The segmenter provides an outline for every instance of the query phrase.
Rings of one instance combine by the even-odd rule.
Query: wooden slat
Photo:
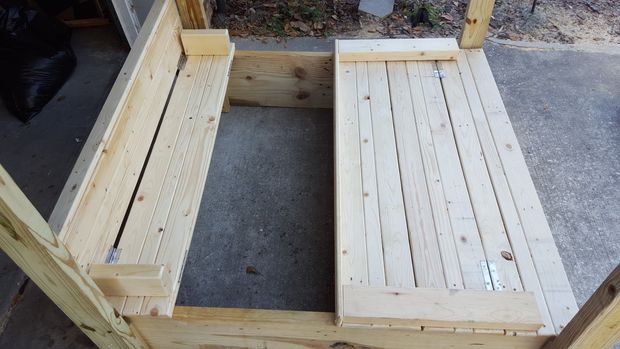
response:
[[[456,62],[440,62],[437,67],[445,72],[445,77],[441,79],[445,97],[464,175],[478,228],[487,260],[496,264],[498,279],[493,280],[494,288],[509,291],[522,291],[523,289],[514,258],[505,258],[505,254],[514,255],[508,240],[481,146]]]
[[[383,251],[381,225],[379,210],[379,198],[377,186],[377,174],[375,162],[375,149],[373,135],[370,101],[370,94],[368,80],[368,71],[366,62],[355,62],[357,85],[357,98],[359,121],[359,136],[360,148],[363,194],[367,257],[369,285],[378,286],[385,285],[385,267],[383,259]]]
[[[227,29],[183,29],[180,35],[185,54],[189,56],[192,55],[202,55],[209,56],[216,55],[225,56],[229,53],[231,45]]]
[[[332,87],[334,78],[333,65],[333,52],[258,51],[237,51],[232,66],[228,90],[228,95],[232,105],[254,106],[326,108],[332,108],[334,104]]]
[[[588,300],[557,338],[547,345],[544,349],[588,349],[592,348],[601,349],[611,348],[620,341],[620,265],[618,265]]]
[[[411,253],[403,200],[394,132],[393,118],[391,108],[386,64],[382,62],[368,62],[368,82],[370,89],[370,102],[377,174],[377,184],[379,199],[379,211],[381,223],[386,281],[386,285],[398,287],[415,287],[415,279],[413,270]]]
[[[364,287],[344,286],[344,326],[365,324],[407,328],[411,326],[458,327],[492,329],[536,330],[542,326],[534,295],[527,292],[502,292],[479,290],[458,290],[421,288],[407,289],[388,287]]]
[[[178,184],[178,180],[187,153],[191,135],[197,118],[203,91],[206,86],[208,74],[211,67],[211,59],[201,64],[202,59],[198,57],[188,57],[185,67],[180,73],[155,144],[133,203],[118,246],[120,254],[118,263],[154,264],[155,260],[173,198]],[[123,300],[114,300],[113,303],[126,314],[139,314],[142,302],[141,298],[128,298],[123,309]]]
[[[463,278],[461,272],[455,241],[439,169],[438,161],[435,151],[432,133],[429,122],[429,118],[425,102],[421,80],[417,62],[407,62],[406,65],[411,97],[422,159],[422,165],[424,169],[429,197],[431,203],[437,238],[441,253],[441,259],[447,288],[458,289],[464,288]]]
[[[465,22],[463,26],[460,38],[459,45],[461,49],[477,48],[481,48],[486,37],[495,2],[495,0],[469,0],[465,16]]]
[[[455,59],[459,49],[456,40],[452,38],[438,39],[437,38],[429,39],[424,38],[422,39],[402,39],[398,40],[384,39],[358,40],[340,40],[339,49],[340,62],[359,61],[386,61],[419,60],[451,60]]]
[[[522,153],[499,92],[485,56],[481,50],[467,51],[467,57],[478,91],[496,146],[523,228],[543,292],[557,333],[564,327],[577,311],[577,305],[556,246]]]
[[[213,56],[211,68],[200,106],[198,118],[190,141],[187,155],[174,197],[155,262],[157,264],[163,264],[170,268],[172,279],[175,283],[171,297],[146,297],[142,306],[142,314],[171,316],[179,289],[181,277],[203,194],[205,184],[210,163],[226,91],[227,80],[234,53],[234,44],[228,56]],[[212,58],[202,57],[203,62]]]
[[[494,190],[514,256],[509,255],[501,257],[515,259],[524,290],[535,294],[544,325],[538,332],[545,335],[556,334],[536,272],[523,230],[501,162],[480,99],[465,53],[461,52],[457,59],[458,68],[471,110],[475,126]]]
[[[430,130],[434,147],[446,202],[455,240],[464,285],[466,289],[485,289],[485,283],[479,262],[486,259],[476,224],[467,189],[460,163],[449,117],[440,81],[434,76],[435,64],[431,62],[418,62],[419,71],[428,117],[425,123]]]
[[[96,264],[91,266],[89,275],[106,296],[167,296],[171,294],[172,284],[170,277],[170,270],[163,265],[129,264]]]
[[[171,30],[172,23],[169,18],[177,15],[174,3],[170,0],[156,0],[144,24],[143,29],[135,42],[103,106],[95,124],[63,189],[49,220],[52,230],[58,234],[61,239],[64,237],[68,223],[72,220],[76,210],[84,194],[89,187],[89,181],[95,171],[100,158],[105,154],[103,150],[107,147],[113,133],[125,115],[126,101],[133,96],[138,99],[151,93],[143,85],[139,85],[135,82],[143,79],[148,75],[150,67],[161,58],[156,49],[164,40],[163,34]]]
[[[176,74],[177,65],[181,52],[180,43],[174,29],[169,28],[169,32],[165,33],[168,43],[160,53],[162,61],[152,70],[152,74],[135,83],[142,85],[153,85],[156,89],[148,88],[149,94],[140,99],[130,95],[125,112],[127,123],[115,133],[105,150],[106,154],[100,163],[90,183],[90,188],[85,194],[68,229],[65,239],[67,246],[74,254],[76,259],[86,269],[92,262],[103,263],[116,238],[137,183],[169,93]],[[179,19],[172,16],[172,28],[180,27]]]
[[[143,348],[147,347],[132,331],[122,317],[116,313],[94,282],[77,264],[70,253],[52,231],[46,222],[18,187],[1,165],[0,168],[0,247],[37,285],[96,345],[102,348]]]
[[[333,326],[334,314],[328,313],[243,309],[177,307],[172,318],[159,318],[147,316],[130,317],[131,323],[136,326],[147,339],[152,348],[186,349],[213,348],[266,348],[283,349],[288,348],[309,349],[360,348],[376,349],[380,348],[403,349],[451,348],[455,349],[484,348],[538,349],[549,337],[502,336],[482,334],[438,333],[387,328],[346,328]]]
[[[407,71],[406,62],[388,62],[387,66],[389,81],[389,86],[400,172],[410,243],[416,282],[416,287],[439,288],[445,288],[446,286],[432,210],[422,160],[422,156],[417,131]]]

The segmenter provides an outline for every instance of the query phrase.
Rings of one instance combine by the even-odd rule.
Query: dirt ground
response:
[[[330,37],[459,37],[468,0],[397,0],[392,14],[383,19],[357,11],[358,0],[343,0],[321,1],[315,0],[277,1],[227,0],[226,8],[214,16],[214,27],[228,28],[233,36],[274,37],[282,38],[303,36]],[[502,39],[564,43],[597,44],[620,44],[620,0],[538,0],[534,12],[531,12],[533,0],[496,0],[493,16],[488,35]]]

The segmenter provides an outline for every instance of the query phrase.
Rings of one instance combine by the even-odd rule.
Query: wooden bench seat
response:
[[[578,309],[573,294],[519,146],[484,54],[481,50],[459,50],[454,40],[438,39],[429,41],[369,40],[338,41],[336,49],[336,117],[337,303],[338,322],[344,326],[388,326],[456,331],[486,331],[511,334],[536,331],[540,335],[552,335],[560,332]]]
[[[173,1],[160,1],[155,5],[163,7],[161,11],[153,11],[145,24],[154,28],[142,32],[136,45],[144,45],[143,49],[132,49],[53,213],[50,222],[78,263],[87,272],[96,267],[95,282],[106,283],[104,290],[117,285],[119,289],[108,298],[118,311],[125,315],[145,314],[171,316],[202,196],[226,91],[229,73],[234,53],[234,45],[227,45],[227,51],[210,54],[185,56],[180,38],[180,20]],[[123,283],[153,285],[137,288],[145,291],[144,295],[123,297]],[[228,33],[219,31],[218,39],[228,41]],[[137,269],[132,265],[144,265]]]

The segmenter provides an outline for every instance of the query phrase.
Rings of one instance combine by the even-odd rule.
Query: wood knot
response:
[[[511,261],[513,260],[513,255],[509,252],[504,250],[502,251],[501,252],[501,256],[505,259]]]
[[[212,116],[208,118],[208,121],[211,122],[215,121],[215,117]]]
[[[367,96],[364,96],[364,100],[370,100],[370,96],[369,95],[365,95]]]
[[[294,72],[295,76],[300,79],[303,80],[305,79],[308,73],[307,72],[304,68],[300,67],[295,67]]]
[[[249,81],[253,80],[253,77],[249,75],[248,75],[244,78]]]
[[[140,202],[144,200],[144,196],[143,195],[139,195],[141,196],[138,196],[137,201]]]
[[[299,100],[303,100],[308,98],[309,96],[310,98],[310,93],[306,91],[301,90],[297,92],[296,98]]]
[[[607,287],[607,291],[608,293],[611,297],[615,297],[617,293],[617,289],[615,285],[611,284]]]
[[[159,315],[159,311],[158,308],[155,307],[150,310],[150,315],[153,316],[157,316]]]
[[[472,24],[472,20],[470,18],[466,18],[465,20],[467,24]]]

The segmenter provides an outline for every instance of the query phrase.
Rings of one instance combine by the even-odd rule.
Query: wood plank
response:
[[[310,349],[358,348],[422,349],[445,348],[463,349],[470,348],[490,348],[539,349],[548,337],[503,336],[466,333],[438,333],[386,328],[347,328],[334,326],[334,313],[301,312],[268,310],[184,307],[176,307],[172,318],[158,318],[147,316],[135,316],[128,319],[146,337],[152,348],[167,348],[171,349],[190,348],[194,349],[218,347],[283,349],[287,348]]]
[[[386,285],[398,287],[415,287],[415,279],[413,269],[411,251],[409,247],[409,239],[400,177],[392,112],[391,109],[386,62],[368,62],[368,82],[370,89],[370,102],[375,153],[377,185],[379,197],[379,211],[381,222],[386,281]]]
[[[618,265],[588,300],[557,338],[547,345],[544,349],[586,349],[595,348],[600,349],[611,348],[620,341],[620,333],[619,329],[620,323],[620,265]]]
[[[165,264],[172,272],[171,277],[175,282],[172,295],[168,297],[146,297],[142,306],[142,314],[147,314],[165,316],[171,316],[177,297],[182,274],[204,190],[224,100],[226,94],[227,80],[234,54],[233,44],[229,56],[213,56],[212,65],[199,109],[199,113],[189,146],[188,152],[174,197],[155,262],[157,264]],[[211,57],[202,57],[203,63]]]
[[[143,29],[134,44],[103,106],[95,124],[62,191],[49,220],[50,227],[63,239],[68,225],[72,220],[76,210],[84,194],[89,187],[90,180],[102,156],[120,119],[125,116],[126,102],[129,97],[135,95],[145,95],[149,93],[134,83],[150,73],[148,70],[152,63],[160,58],[155,48],[160,46],[164,39],[161,33],[171,30],[173,23],[169,20],[170,16],[177,16],[173,1],[167,0],[156,0],[144,24]]]
[[[204,29],[209,28],[210,16],[208,16],[205,7],[204,0],[175,0],[182,23],[183,28],[188,29]]]
[[[418,62],[419,74],[428,115],[420,114],[422,117],[427,116],[429,120],[422,120],[423,124],[418,123],[418,127],[425,127],[426,139],[428,143],[428,132],[430,132],[444,193],[457,250],[464,285],[466,289],[485,289],[485,282],[479,262],[486,260],[464,178],[444,97],[440,81],[434,76],[435,64],[431,62]]]
[[[353,40],[340,40],[339,49],[340,62],[363,61],[376,61],[429,60],[454,60],[459,50],[456,40],[452,38],[434,38],[432,39],[422,38],[416,39],[401,39],[397,40],[387,39]]]
[[[173,31],[165,34],[169,39],[164,51],[159,51],[163,59],[146,79],[138,81],[137,84],[154,86],[156,90],[150,89],[150,94],[141,99],[132,98],[128,100],[126,124],[114,134],[109,146],[105,149],[106,155],[100,163],[91,181],[91,186],[85,195],[66,234],[66,243],[80,265],[86,268],[92,263],[104,263],[110,247],[114,244],[133,194],[158,125],[177,70],[177,65],[181,52],[180,42]],[[171,17],[177,27],[181,25],[177,18]]]
[[[578,308],[556,246],[524,158],[487,61],[483,51],[479,50],[473,50],[466,53],[467,57],[478,91],[496,146],[524,231],[541,286],[557,333],[567,324],[576,312]]]
[[[467,97],[483,153],[506,230],[514,255],[501,256],[507,258],[513,258],[516,262],[524,290],[535,294],[544,325],[538,332],[545,335],[556,334],[536,271],[514,201],[493,139],[478,93],[465,53],[461,52],[457,59],[458,68]]]
[[[441,80],[460,159],[475,217],[486,258],[490,262],[495,262],[498,278],[492,280],[495,290],[522,291],[523,289],[514,258],[507,258],[503,256],[514,254],[509,242],[493,188],[473,118],[463,86],[460,73],[456,62],[438,62],[438,69],[445,71],[445,76]]]
[[[360,144],[360,150],[365,224],[368,273],[368,285],[378,286],[385,285],[385,268],[383,256],[383,251],[381,225],[379,210],[379,199],[377,185],[377,173],[376,169],[370,101],[370,93],[368,79],[368,71],[366,62],[355,62],[357,86],[357,98],[359,121],[359,137],[357,140]]]
[[[465,22],[463,26],[460,38],[459,45],[461,49],[480,48],[483,46],[487,33],[494,6],[496,0],[469,0],[465,16]]]
[[[52,231],[47,223],[15,183],[2,166],[0,166],[0,247],[75,324],[99,347],[122,348],[147,348],[146,344],[135,335],[121,316],[116,313],[92,279],[80,268],[64,245]]]
[[[343,326],[365,324],[407,328],[411,326],[458,327],[492,329],[536,330],[542,326],[534,294],[527,292],[501,292],[481,290],[459,290],[422,288],[408,289],[389,287],[364,287],[344,286],[344,313]]]
[[[230,51],[231,44],[229,38],[229,34],[227,29],[183,29],[180,35],[185,54],[189,56],[191,55],[220,56],[227,56]]]
[[[118,263],[153,264],[155,260],[175,191],[177,187],[181,169],[186,155],[192,133],[211,64],[210,60],[201,65],[201,57],[188,57],[184,69],[180,71],[178,78],[149,160],[130,210],[118,247],[120,254]],[[139,314],[143,299],[131,298],[126,301],[122,300],[112,300],[113,304],[125,314]]]
[[[429,197],[414,113],[406,64],[405,62],[388,62],[387,66],[389,82],[389,86],[400,174],[408,228],[410,248],[412,252],[416,283],[416,287],[439,288],[445,288],[446,286],[432,210]]]
[[[334,63],[332,52],[259,51],[236,51],[229,81],[228,94],[232,105],[282,107],[329,108],[334,107],[332,90],[334,75],[333,67]]]
[[[89,275],[106,296],[166,296],[170,295],[172,287],[172,282],[170,278],[170,270],[163,265],[131,264],[96,264],[91,266]]]
[[[428,114],[426,106],[417,62],[406,62],[407,78],[408,78],[417,134],[419,141],[423,167],[432,210],[443,269],[447,288],[460,289],[464,288],[463,279],[459,263],[454,234],[453,233],[442,183],[429,122]]]

